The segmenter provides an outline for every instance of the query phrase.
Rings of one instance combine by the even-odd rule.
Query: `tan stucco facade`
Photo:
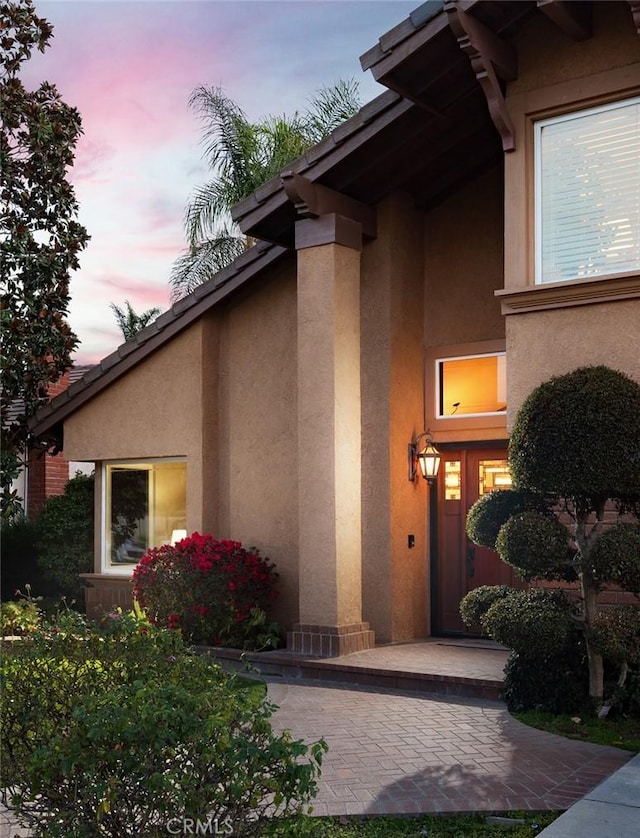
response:
[[[187,528],[253,545],[277,564],[281,594],[273,615],[310,654],[355,650],[375,641],[396,642],[429,636],[434,624],[434,565],[443,491],[408,477],[408,442],[429,429],[436,444],[462,461],[484,449],[502,457],[516,411],[533,388],[550,377],[589,364],[607,364],[640,380],[640,276],[535,285],[533,269],[533,125],[536,119],[640,94],[640,42],[623,3],[598,3],[594,8],[593,37],[574,41],[540,13],[521,25],[513,41],[518,57],[518,78],[508,83],[503,104],[514,128],[515,150],[492,158],[428,206],[391,186],[363,215],[340,216],[357,202],[341,200],[327,185],[308,205],[301,201],[290,207],[289,251],[208,309],[69,416],[64,423],[65,457],[98,463],[96,573],[91,583],[110,587],[101,604],[120,603],[127,581],[100,577],[101,463],[112,461],[181,457],[187,462]],[[506,354],[506,406],[477,416],[444,415],[436,405],[437,363],[446,358]],[[384,161],[378,173],[384,185]]]

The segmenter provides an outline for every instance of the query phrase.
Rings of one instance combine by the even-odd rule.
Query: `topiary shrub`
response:
[[[620,523],[602,533],[597,540],[590,555],[591,570],[596,581],[608,580],[619,585],[626,590],[640,595],[640,524]]]
[[[576,551],[570,545],[569,531],[557,518],[534,511],[528,511],[513,516],[501,527],[496,540],[496,548],[502,560],[514,568],[517,575],[526,580],[538,579],[574,581],[578,578],[573,563]]]
[[[0,665],[3,699],[0,715],[3,800],[21,825],[47,836],[158,836],[183,833],[183,824],[208,824],[207,833],[261,836],[275,817],[292,820],[291,834],[296,834],[295,821],[313,798],[325,744],[322,740],[309,746],[287,734],[274,734],[269,720],[274,708],[266,700],[259,703],[208,658],[187,653],[179,633],[160,630],[137,617],[114,614],[102,630],[89,628],[78,618],[8,647]]]
[[[472,627],[480,626],[484,615],[493,603],[510,595],[515,589],[505,585],[489,586],[484,585],[474,589],[465,595],[461,601],[459,608],[461,617],[465,625]]]
[[[585,661],[585,646],[581,632],[575,621],[575,610],[560,591],[532,589],[523,591],[516,590],[493,602],[481,619],[481,624],[486,633],[512,650],[505,669],[503,698],[510,711],[521,711],[535,709],[558,713],[573,712],[584,706],[588,696],[588,682]]]
[[[636,382],[622,373],[604,366],[582,367],[567,374],[553,378],[537,387],[523,403],[516,418],[509,443],[509,463],[515,485],[550,497],[581,498],[593,505],[608,499],[637,499],[640,486],[640,388]]]
[[[92,572],[94,564],[94,477],[80,474],[67,482],[63,495],[48,498],[36,521],[39,566],[45,579],[56,587],[58,595],[84,602],[84,584],[78,574]]]
[[[525,511],[536,511],[542,514],[550,514],[542,498],[535,493],[525,489],[521,490],[511,489],[507,490],[496,490],[480,497],[470,508],[466,520],[466,534],[476,544],[496,550],[496,539],[503,524],[511,517]]]
[[[277,633],[275,627],[269,625],[265,615],[277,593],[276,587],[278,575],[273,564],[254,549],[247,550],[238,542],[214,539],[211,535],[194,534],[173,546],[167,545],[147,551],[133,572],[135,598],[155,625],[181,630],[186,639],[196,643],[227,646],[246,649],[261,649],[266,645],[276,645]]]
[[[580,631],[575,620],[576,610],[560,591],[533,588],[529,590],[517,590],[493,603],[481,619],[482,628],[496,640],[521,655],[552,655],[556,650],[564,647],[580,638]]]

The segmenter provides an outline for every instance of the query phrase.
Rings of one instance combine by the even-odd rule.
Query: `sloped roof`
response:
[[[39,411],[32,424],[32,429],[36,436],[60,439],[60,424],[72,413],[159,348],[191,325],[213,306],[234,294],[257,274],[276,262],[288,252],[283,248],[261,242],[248,250],[210,280],[204,283],[187,296],[181,299],[131,339],[120,346],[98,364],[85,369],[84,374],[71,383],[67,389]]]
[[[462,42],[453,31],[459,11],[492,40],[503,42],[509,52],[509,41],[525,19],[543,13],[573,38],[589,37],[591,2],[570,3],[552,0],[429,0],[386,34],[361,57],[361,65],[388,89],[286,169],[372,206],[394,191],[406,191],[418,207],[428,208],[439,202],[459,185],[503,158],[501,139],[491,117],[485,94]],[[57,432],[66,417],[209,310],[248,282],[294,247],[295,208],[287,197],[281,178],[276,176],[234,207],[232,214],[245,234],[258,238],[261,242],[154,321],[133,340],[122,345],[38,414],[33,429],[40,436]],[[637,3],[628,3],[636,15]]]

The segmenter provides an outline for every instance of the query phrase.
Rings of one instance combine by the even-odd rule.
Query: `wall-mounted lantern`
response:
[[[424,479],[430,481],[434,481],[437,477],[441,459],[441,455],[432,442],[430,431],[425,431],[413,439],[408,446],[408,479],[412,482],[414,481],[418,472],[418,466]],[[420,450],[420,443],[423,438],[427,440],[424,447]]]

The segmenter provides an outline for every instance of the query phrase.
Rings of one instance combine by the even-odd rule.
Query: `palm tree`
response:
[[[110,307],[114,314],[118,325],[125,341],[132,339],[140,331],[144,328],[162,312],[161,308],[155,307],[151,308],[141,314],[137,314],[132,307],[129,301],[125,300],[124,307],[120,307],[113,303],[110,303]]]
[[[185,228],[189,249],[174,262],[170,279],[173,301],[180,298],[217,273],[254,242],[243,237],[231,218],[230,209],[314,145],[318,143],[359,109],[357,82],[340,80],[334,87],[320,89],[310,101],[308,109],[303,113],[296,112],[291,116],[269,116],[257,123],[251,123],[238,105],[225,95],[220,88],[200,86],[192,93],[189,103],[203,122],[202,138],[205,158],[214,173],[214,179],[196,189],[185,211]]]

